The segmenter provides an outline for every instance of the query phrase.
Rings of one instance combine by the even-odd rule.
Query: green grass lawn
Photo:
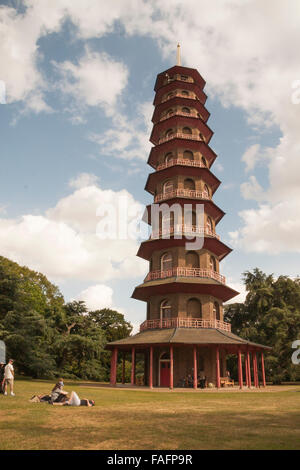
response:
[[[25,381],[16,381],[15,387],[16,397],[0,395],[0,449],[134,449],[300,449],[300,387],[277,387],[268,392],[196,392],[192,391],[178,392],[137,391],[84,386],[66,381],[65,391],[75,390],[81,398],[87,397],[96,400],[96,407],[65,407],[51,406],[45,403],[29,403],[29,398],[36,393],[49,393],[52,383],[45,381]]]

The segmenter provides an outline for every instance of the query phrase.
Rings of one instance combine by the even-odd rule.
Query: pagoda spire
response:
[[[180,45],[178,42],[177,47],[177,55],[176,53],[177,59],[177,64],[175,65],[180,66],[181,66],[181,58],[180,49]]]

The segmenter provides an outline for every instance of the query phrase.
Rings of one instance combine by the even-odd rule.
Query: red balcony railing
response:
[[[176,189],[172,191],[168,191],[164,193],[160,193],[155,196],[154,201],[155,203],[159,202],[163,200],[170,199],[176,197],[185,197],[195,199],[201,199],[210,200],[211,198],[210,196],[207,192],[203,191],[184,189]]]
[[[191,113],[188,113],[180,111],[175,111],[177,112],[171,112],[164,116],[160,118],[160,122],[161,122],[171,117],[176,116],[190,117],[194,118],[198,118],[198,116]]]
[[[180,235],[194,236],[201,235],[205,235],[213,237],[219,240],[220,236],[216,234],[213,230],[207,227],[200,227],[193,225],[185,225],[177,224],[177,225],[164,228],[160,230],[154,231],[152,232],[151,237],[153,239],[164,237]]]
[[[205,141],[204,137],[202,137],[195,135],[186,133],[182,133],[176,132],[178,133],[173,133],[165,137],[159,139],[158,144],[163,144],[161,143],[167,142],[171,140],[176,138],[180,138],[184,139],[200,141],[205,142]]]
[[[177,328],[215,328],[231,332],[231,324],[218,320],[206,320],[194,318],[180,318],[175,318],[165,319],[145,320],[140,326],[140,332],[149,329]]]
[[[156,169],[156,171],[158,171],[177,165],[187,166],[194,167],[207,168],[207,167],[202,161],[183,159],[171,159],[171,160],[163,164],[158,165]]]
[[[160,270],[153,271],[149,272],[144,281],[146,282],[161,279],[172,277],[189,277],[206,278],[213,279],[225,285],[226,280],[225,277],[214,271],[209,269],[195,268],[179,267],[175,267],[164,271]]]
[[[172,95],[168,96],[163,99],[162,99],[161,103],[163,103],[173,98],[178,96],[181,97],[185,98],[190,99],[196,100],[197,98],[193,97],[195,96],[187,95],[183,94],[179,92],[173,92]]]

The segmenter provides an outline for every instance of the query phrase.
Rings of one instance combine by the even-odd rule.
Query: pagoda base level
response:
[[[245,347],[234,345],[227,346],[221,345],[191,345],[183,344],[156,345],[148,344],[138,348],[134,346],[123,348],[115,346],[112,352],[110,385],[117,386],[117,371],[118,353],[122,353],[122,385],[128,387],[145,386],[151,389],[156,387],[164,389],[184,388],[203,389],[237,387],[242,390],[245,385],[248,389],[266,387],[263,348]],[[226,358],[227,354],[237,354],[238,378],[236,383],[231,379],[226,366]],[[125,385],[125,363],[131,359],[131,378],[130,385]],[[136,374],[136,361],[143,362],[144,374]]]

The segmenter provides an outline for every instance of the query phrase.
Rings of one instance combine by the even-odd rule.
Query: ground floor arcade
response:
[[[196,390],[199,386],[222,387],[226,378],[226,360],[229,355],[235,355],[238,374],[238,384],[239,388],[248,387],[266,387],[264,360],[264,351],[266,347],[245,341],[241,344],[217,343],[198,344],[182,343],[155,343],[141,344],[137,342],[133,344],[125,344],[123,339],[120,344],[111,343],[110,348],[112,350],[110,382],[112,386],[117,386],[117,364],[121,362],[122,372],[121,382],[125,384],[125,361],[131,361],[131,386],[139,383],[136,376],[136,367],[137,357],[143,358],[143,379],[141,384],[151,387],[168,387],[172,389],[176,387],[191,386]],[[126,342],[134,342],[134,336]]]

